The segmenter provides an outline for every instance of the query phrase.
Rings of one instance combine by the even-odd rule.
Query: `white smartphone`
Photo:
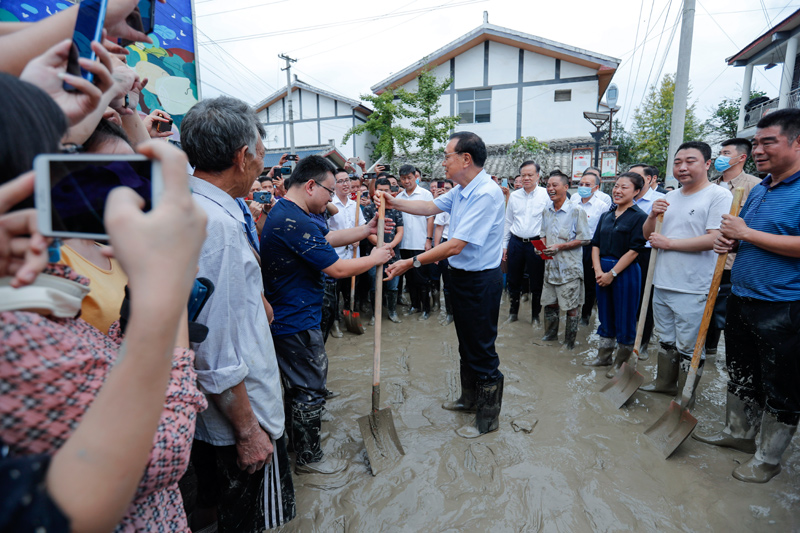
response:
[[[163,191],[163,179],[160,162],[138,155],[87,154],[41,154],[34,159],[35,181],[35,200],[39,230],[44,236],[64,238],[81,238],[107,242],[108,238],[104,225],[105,204],[110,190],[120,186],[127,186],[140,195],[145,201],[144,211],[148,211],[157,204]]]

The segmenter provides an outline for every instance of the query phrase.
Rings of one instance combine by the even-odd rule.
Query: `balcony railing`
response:
[[[762,117],[778,108],[779,98],[775,98],[746,111],[745,115],[744,128],[745,129],[755,126]],[[787,107],[790,108],[800,108],[800,87],[791,91],[788,96]]]

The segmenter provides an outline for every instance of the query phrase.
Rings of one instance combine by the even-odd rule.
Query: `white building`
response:
[[[757,38],[736,54],[725,60],[730,66],[744,67],[743,91],[738,122],[738,136],[748,138],[755,136],[757,122],[766,114],[776,109],[791,108],[800,108],[800,55],[798,48],[800,41],[800,8],[788,17]],[[772,98],[764,97],[750,101],[753,68],[760,66],[772,67],[782,64],[781,82],[777,97]]]
[[[291,93],[296,151],[316,153],[332,146],[336,147],[337,151],[346,157],[360,157],[369,163],[371,151],[367,146],[375,140],[369,135],[352,136],[344,145],[336,146],[336,139],[341,140],[349,129],[365,121],[372,111],[358,101],[311,86],[295,77]],[[265,143],[269,153],[284,153],[289,151],[290,139],[288,112],[287,89],[284,87],[255,105],[255,109],[267,132]]]
[[[452,78],[451,86],[441,98],[441,111],[444,115],[461,116],[461,123],[455,130],[476,132],[488,144],[506,144],[522,137],[534,136],[543,141],[573,138],[587,138],[592,127],[583,117],[583,111],[595,111],[620,62],[614,58],[517,31],[489,24],[485,14],[484,24],[372,87],[373,93],[380,94],[388,88],[404,88],[412,92],[416,90],[418,75],[424,69],[428,69],[440,79]]]

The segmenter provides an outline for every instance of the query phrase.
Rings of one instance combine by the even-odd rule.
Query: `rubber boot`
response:
[[[398,295],[398,290],[388,290],[387,293],[387,303],[388,317],[392,322],[397,323],[401,322],[398,315],[396,310]]]
[[[474,412],[476,403],[476,378],[473,372],[463,363],[460,366],[461,395],[455,402],[443,402],[442,408],[448,410],[455,411]]]
[[[679,355],[675,346],[661,343],[658,355],[658,362],[656,379],[642,386],[638,389],[647,392],[661,393],[673,395],[677,394],[677,383],[679,371]]]
[[[481,435],[495,431],[499,428],[499,415],[501,410],[504,378],[502,375],[497,380],[486,382],[482,381],[478,381],[476,388],[476,417],[474,422],[466,425],[456,431],[459,436],[466,438],[475,438]]]
[[[503,325],[505,325],[518,321],[518,314],[510,314],[508,318],[504,321]]]
[[[683,389],[687,381],[689,369],[691,365],[691,356],[682,356],[680,361],[678,381],[677,384],[677,396],[674,400],[679,404],[683,393]],[[694,408],[696,397],[696,393],[703,371],[705,361],[701,359],[698,367],[696,376],[691,393],[690,399],[687,405],[681,407],[691,410]]]
[[[516,296],[510,294],[510,302],[509,315],[518,315],[519,308],[520,304],[520,297],[518,293]]]
[[[440,309],[440,291],[436,288],[431,288],[431,313]]]
[[[573,316],[567,315],[566,319],[565,340],[564,344],[567,349],[571,351],[574,347],[580,318],[578,315]]]
[[[606,378],[612,378],[617,374],[623,364],[629,361],[629,360],[633,355],[633,345],[625,344],[619,344],[616,353],[613,364],[606,373]]]
[[[547,306],[545,309],[545,334],[542,338],[542,341],[550,341],[557,340],[559,324],[559,309]]]
[[[324,457],[321,447],[320,437],[322,406],[314,407],[307,409],[302,409],[293,404],[292,409],[292,438],[296,456],[295,473],[299,475],[304,474],[335,474],[345,469],[347,465],[343,460]]]
[[[614,338],[609,338],[601,337],[597,354],[593,360],[585,361],[583,362],[583,366],[593,367],[606,366],[610,365],[616,342]]]
[[[696,440],[711,445],[731,448],[745,453],[754,454],[756,450],[755,438],[760,428],[762,409],[754,399],[754,394],[743,393],[745,400],[728,390],[727,394],[725,426],[719,432],[704,434],[695,432],[691,436]]]
[[[778,420],[775,414],[765,409],[762,415],[760,430],[756,439],[756,452],[750,460],[734,469],[732,476],[744,482],[757,483],[766,483],[781,471],[781,466],[780,462],[783,454],[788,447],[797,429],[797,423],[787,424]]]
[[[717,354],[718,346],[722,330],[712,325],[708,327],[707,335],[705,345],[705,352],[706,356],[713,356]],[[713,316],[712,319],[713,322]]]
[[[334,320],[332,324],[330,335],[334,337],[335,338],[340,338],[344,335],[343,334],[340,328],[339,321],[340,320]]]
[[[444,296],[445,300],[445,311],[446,313],[444,317],[440,322],[441,326],[446,326],[453,322],[454,319],[453,314],[451,298],[449,293],[445,292]]]

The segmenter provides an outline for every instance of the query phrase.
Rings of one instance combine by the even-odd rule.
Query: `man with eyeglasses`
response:
[[[473,438],[498,429],[504,378],[499,368],[499,357],[495,349],[502,284],[501,260],[505,200],[502,192],[483,169],[487,156],[486,146],[478,135],[468,132],[457,132],[452,135],[445,149],[444,167],[447,178],[456,183],[456,187],[432,201],[419,201],[387,197],[377,198],[375,202],[386,201],[386,207],[421,216],[432,216],[442,212],[451,213],[448,241],[414,257],[396,262],[387,268],[388,279],[428,264],[448,259],[450,272],[450,288],[455,326],[459,341],[461,397],[454,402],[446,402],[442,407],[449,410],[476,412],[476,420],[456,431],[462,437]]]
[[[286,182],[286,196],[272,210],[264,226],[261,248],[262,271],[265,290],[276,314],[271,328],[284,387],[285,402],[290,404],[286,422],[296,454],[296,474],[331,474],[343,470],[346,465],[343,460],[329,458],[324,460],[320,442],[321,416],[326,397],[327,361],[322,332],[320,328],[323,293],[322,272],[339,279],[358,275],[390,260],[389,248],[375,248],[369,256],[352,259],[342,259],[333,248],[358,242],[377,231],[377,220],[373,219],[368,224],[329,232],[313,221],[309,214],[324,212],[328,203],[334,195],[334,166],[322,156],[309,156],[300,161]]]

